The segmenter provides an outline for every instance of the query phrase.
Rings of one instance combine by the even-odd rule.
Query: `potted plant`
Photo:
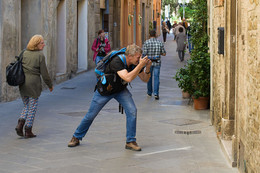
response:
[[[209,104],[210,88],[210,61],[206,54],[206,57],[202,56],[195,58],[191,59],[188,63],[188,67],[190,71],[190,78],[192,85],[193,90],[192,97],[194,101],[194,108],[199,110],[202,109],[207,109]],[[199,53],[203,54],[202,52]]]
[[[187,66],[193,89],[192,95],[194,102],[194,109],[207,109],[209,104],[210,88],[210,56],[209,52],[208,43],[209,39],[207,31],[207,1],[193,0],[194,13],[193,14],[193,22],[191,26],[191,41],[194,46],[194,48],[191,53],[191,57],[188,62]],[[202,105],[199,105],[201,101]]]
[[[173,77],[178,83],[179,88],[183,89],[182,90],[182,97],[185,98],[190,98],[190,97],[193,92],[193,87],[190,75],[189,74],[189,68],[188,70],[187,66],[185,66],[181,68],[177,70],[177,71],[174,77]]]

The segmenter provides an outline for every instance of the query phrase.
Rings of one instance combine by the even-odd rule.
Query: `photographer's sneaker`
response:
[[[79,145],[80,144],[79,139],[73,136],[71,140],[68,144],[68,147],[75,147]]]
[[[159,95],[156,95],[154,96],[156,100],[159,100]]]
[[[139,147],[137,143],[134,141],[130,142],[127,142],[125,148],[125,149],[129,149],[135,151],[141,151],[141,147]]]

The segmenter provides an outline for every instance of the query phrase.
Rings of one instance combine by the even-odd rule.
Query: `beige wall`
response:
[[[260,170],[260,95],[260,35],[260,0],[209,0],[210,14],[209,24],[210,38],[211,66],[212,70],[212,79],[211,110],[212,120],[216,127],[216,131],[224,132],[222,118],[230,122],[234,120],[235,123],[228,126],[228,132],[225,139],[230,139],[233,134],[233,144],[232,148],[234,161],[237,161],[240,172],[256,172]],[[218,49],[218,34],[217,27],[225,27],[225,52],[224,56],[217,53]]]
[[[237,124],[237,132],[239,141],[241,141],[245,147],[244,150],[245,150],[244,155],[241,159],[245,160],[247,168],[249,172],[254,170],[256,172],[260,170],[260,53],[260,4],[259,0],[249,0],[247,1],[239,0],[239,4],[238,13],[240,15],[238,19],[238,32],[237,39],[238,43],[237,52],[237,94],[236,101],[237,99],[236,108],[237,106],[236,116],[238,117]]]

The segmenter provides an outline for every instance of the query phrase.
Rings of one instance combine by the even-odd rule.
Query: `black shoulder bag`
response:
[[[7,83],[11,86],[17,86],[23,84],[25,81],[25,77],[22,64],[23,54],[25,50],[23,50],[20,54],[19,56],[15,56],[16,59],[17,60],[9,64],[6,68],[6,79]]]

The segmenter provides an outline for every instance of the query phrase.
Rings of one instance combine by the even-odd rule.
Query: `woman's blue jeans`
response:
[[[160,78],[159,80],[160,72],[160,66],[151,66],[150,70],[151,76],[147,84],[147,94],[152,95],[150,94],[154,93],[154,95],[158,95],[159,97],[159,92]],[[153,84],[152,86],[153,80],[153,75],[154,77],[154,92],[153,89]]]
[[[100,56],[96,56],[95,62],[96,66],[97,64],[100,60],[104,58],[105,57]]]
[[[136,128],[137,110],[134,102],[132,98],[132,95],[127,88],[122,91],[108,96],[101,96],[97,90],[95,92],[89,109],[87,113],[76,130],[73,136],[79,139],[80,141],[85,136],[89,129],[93,121],[98,114],[105,105],[113,98],[117,100],[123,107],[125,111],[126,117],[126,142],[129,142],[136,141]]]

